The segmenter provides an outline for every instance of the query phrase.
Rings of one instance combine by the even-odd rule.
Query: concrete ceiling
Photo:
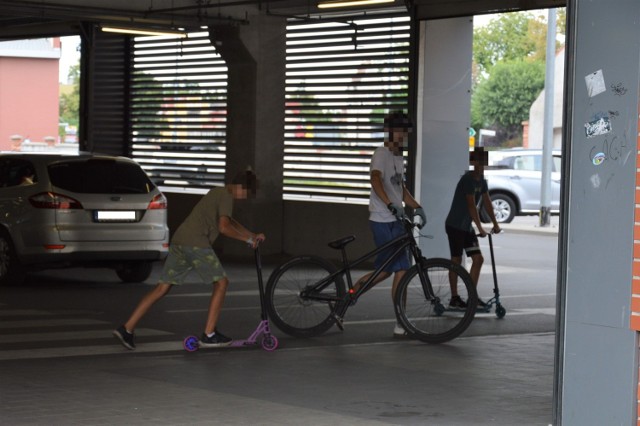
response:
[[[265,14],[288,16],[304,16],[317,14],[321,12],[317,7],[318,0],[31,0],[0,0],[0,39],[23,38],[41,36],[79,34],[81,22],[138,26],[197,28],[203,25],[211,26],[222,23],[248,23],[250,15]],[[409,7],[418,19],[433,19],[510,11],[564,6],[567,0],[395,0],[395,5]],[[359,11],[371,10],[360,7],[349,9]]]

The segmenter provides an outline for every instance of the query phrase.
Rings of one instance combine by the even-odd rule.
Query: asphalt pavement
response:
[[[65,331],[64,319],[50,319],[51,312],[15,310],[0,299],[0,397],[0,424],[7,425],[327,425],[548,425],[552,423],[552,397],[555,333],[538,333],[460,337],[446,344],[434,345],[393,338],[354,343],[345,338],[324,336],[306,345],[283,345],[271,353],[258,348],[203,350],[193,353],[184,352],[173,336],[166,336],[166,343],[151,330],[141,330],[141,344],[136,352],[120,349],[115,342],[108,353],[92,352],[92,346],[75,346],[74,336]],[[21,327],[39,325],[40,337],[66,336],[58,345],[59,353],[48,351],[46,357],[38,357],[25,341],[28,337]],[[557,215],[549,227],[538,227],[537,217],[518,218],[502,227],[506,233],[535,233],[554,237],[558,232]],[[235,272],[253,280],[256,271],[250,266]],[[111,323],[105,322],[101,339],[110,339]],[[84,328],[93,328],[97,325],[88,321]],[[47,335],[47,326],[56,331]],[[65,319],[75,314],[67,312]]]

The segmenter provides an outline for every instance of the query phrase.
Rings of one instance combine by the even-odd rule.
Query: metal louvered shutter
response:
[[[209,40],[207,31],[189,34],[184,40],[159,36],[147,37],[136,37],[133,42],[132,55],[131,98],[131,130],[132,156],[164,192],[205,192],[213,186],[224,185],[226,151],[227,67]]]
[[[92,45],[95,47],[89,52],[84,48],[85,61],[89,60],[89,74],[93,77],[86,93],[89,101],[81,100],[87,111],[87,125],[81,126],[80,149],[84,151],[90,151],[113,155],[128,155],[128,141],[127,92],[129,65],[128,61],[129,37],[110,34],[99,31],[93,31]],[[88,86],[86,80],[83,76],[83,87]]]
[[[390,12],[354,16],[326,17],[309,20],[290,20],[287,31],[286,110],[284,168],[284,198],[291,200],[309,200],[356,203],[365,204],[369,196],[369,165],[372,152],[384,142],[383,118],[391,110],[408,110],[410,19],[406,11]]]

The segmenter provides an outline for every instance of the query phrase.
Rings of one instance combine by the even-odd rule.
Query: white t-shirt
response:
[[[403,180],[404,158],[402,155],[398,156],[394,155],[387,147],[383,146],[375,150],[371,160],[370,171],[376,170],[380,171],[384,189],[391,202],[395,205],[402,206],[403,196]],[[387,206],[378,196],[372,188],[370,196],[369,209],[370,213],[369,220],[377,222],[392,222],[396,220],[395,216],[390,212]]]

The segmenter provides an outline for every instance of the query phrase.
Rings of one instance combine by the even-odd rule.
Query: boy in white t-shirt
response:
[[[399,110],[386,115],[384,122],[385,140],[383,146],[376,149],[371,159],[370,174],[371,190],[369,208],[369,222],[377,248],[406,232],[402,223],[398,219],[402,217],[404,210],[403,203],[415,210],[415,214],[420,216],[423,226],[426,222],[426,216],[421,206],[414,198],[404,184],[404,165],[403,148],[407,146],[409,133],[413,128],[407,115]],[[393,300],[397,286],[406,271],[410,266],[409,253],[399,256],[377,276],[372,286],[394,274],[391,296]],[[383,264],[392,252],[385,250],[378,255],[374,262],[376,268]],[[401,337],[406,335],[406,331],[397,323],[394,330],[394,337]],[[373,271],[358,280],[353,287],[355,291],[373,274]]]

